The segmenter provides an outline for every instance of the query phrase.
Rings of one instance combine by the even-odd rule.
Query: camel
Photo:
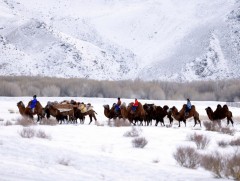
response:
[[[103,105],[104,109],[104,114],[107,118],[112,119],[116,119],[118,116],[118,118],[122,118],[121,114],[121,110],[119,113],[117,113],[114,111],[115,109],[114,103],[112,107],[111,110],[109,105]]]
[[[130,113],[131,109],[127,108],[125,103],[124,103],[122,104],[121,104],[120,108],[122,117],[124,120],[124,122],[127,118],[129,120],[130,124],[137,125],[132,121],[135,121],[136,123],[137,119],[133,117]]]
[[[90,105],[92,104],[88,104],[86,105],[82,103],[78,105],[78,108],[81,112],[83,117],[87,116],[88,115],[90,119],[89,125],[90,123],[91,125],[92,119],[93,117],[94,119],[96,124],[97,124],[97,120],[95,114],[98,114],[91,108],[94,108]]]
[[[192,110],[190,110],[188,115],[185,115],[186,105],[187,104],[184,104],[181,110],[178,113],[178,109],[174,106],[171,108],[171,112],[174,118],[179,121],[179,128],[180,126],[180,122],[183,121],[185,125],[186,128],[186,119],[193,117],[194,119],[194,123],[195,121],[194,127],[196,126],[197,122],[200,124],[200,128],[201,126],[201,122],[199,118],[199,114],[196,110],[194,105],[193,104],[191,109]]]
[[[228,126],[231,121],[233,127],[233,123],[234,123],[232,119],[232,112],[230,111],[229,110],[227,105],[224,105],[223,107],[219,104],[218,104],[216,109],[213,113],[213,110],[209,107],[208,107],[205,109],[209,119],[212,121],[217,121],[220,127],[221,125],[221,120],[227,118],[227,124]]]
[[[155,112],[156,122],[155,126],[157,126],[160,121],[161,125],[165,126],[164,121],[164,117],[166,116],[168,117],[170,121],[170,126],[173,120],[173,118],[171,116],[171,112],[167,111],[169,110],[169,107],[166,105],[162,106],[164,107],[158,106],[155,107]]]
[[[153,104],[149,104],[145,103],[143,106],[144,109],[146,113],[145,127],[147,123],[147,125],[148,127],[150,123],[152,126],[152,120],[156,119],[155,110],[156,106]]]
[[[43,118],[44,118],[44,115],[45,113],[43,108],[39,101],[38,100],[35,109],[34,107],[34,111],[33,113],[30,107],[31,103],[31,100],[28,104],[26,108],[24,104],[21,100],[20,102],[17,103],[17,106],[21,115],[24,116],[28,117],[32,119],[33,119],[33,116],[36,115],[37,115],[38,119],[37,117],[37,121],[38,121]]]
[[[134,103],[129,103],[128,108],[127,106],[127,110],[129,114],[128,116],[130,117],[128,118],[131,123],[132,123],[134,119],[136,121],[134,122],[139,121],[140,121],[140,125],[144,125],[143,124],[142,122],[146,120],[146,113],[141,103],[139,101],[138,108],[137,106],[136,111],[133,111],[132,108]]]
[[[65,120],[68,120],[68,117],[69,113],[67,112],[62,112],[53,105],[51,104],[47,104],[45,108],[46,116],[49,120],[50,116],[51,116],[55,117],[60,125],[61,124],[63,124],[61,123]]]

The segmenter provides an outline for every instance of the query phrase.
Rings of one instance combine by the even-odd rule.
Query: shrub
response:
[[[209,138],[205,136],[200,134],[195,133],[189,136],[189,140],[195,142],[195,143],[197,147],[197,149],[205,149],[208,145],[210,141],[210,140]]]
[[[236,180],[240,180],[240,154],[238,153],[237,155],[237,153],[234,155],[229,159],[228,160],[226,165],[225,176],[228,178],[232,177],[233,178]]]
[[[118,119],[114,120],[114,126],[116,127],[129,126],[131,125],[128,120],[121,119]]]
[[[224,157],[218,152],[214,152],[214,153],[207,155],[202,156],[201,161],[201,166],[207,170],[211,171],[216,177],[221,178],[223,177],[224,173],[224,172],[226,165],[225,166],[227,159],[226,161],[226,157]]]
[[[125,132],[123,136],[128,137],[137,137],[141,134],[142,130],[139,128],[132,126],[132,128],[129,132],[128,130],[126,133]]]
[[[178,147],[176,151],[173,155],[173,156],[179,165],[187,168],[191,168],[193,169],[198,167],[200,162],[200,156],[196,150],[194,148],[190,147]]]
[[[57,120],[55,119],[49,119],[43,118],[40,122],[41,125],[49,125],[54,126],[58,124]]]
[[[23,118],[17,119],[16,123],[14,124],[19,125],[21,125],[25,127],[35,125],[34,121],[31,119],[24,117]]]
[[[221,141],[218,142],[218,146],[225,148],[226,147],[230,144],[226,141],[221,140]]]
[[[144,137],[140,137],[138,138],[134,138],[132,141],[132,143],[133,147],[138,148],[144,148],[148,143],[148,142]]]
[[[38,130],[37,134],[36,132],[36,137],[46,139],[50,139],[52,138],[43,131],[42,130]]]
[[[223,177],[232,178],[236,180],[240,180],[240,156],[239,152],[234,153],[236,154],[230,155],[222,155],[218,152],[216,152],[211,154],[202,156],[201,162],[201,166],[207,170],[212,172],[216,177],[221,178]]]
[[[12,122],[8,120],[8,122],[7,120],[4,124],[4,126],[12,126],[14,124]]]
[[[220,123],[216,121],[212,122],[208,121],[204,121],[203,123],[207,131],[213,131],[218,132],[224,134],[234,135],[235,134],[235,130],[227,127],[219,127],[221,126],[217,123]]]
[[[65,158],[61,159],[57,162],[60,164],[65,166],[69,166],[70,164],[70,160],[68,159],[63,159]]]
[[[204,121],[203,124],[207,131],[219,131],[220,128],[218,124],[217,123],[217,122]]]
[[[159,163],[161,161],[157,158],[155,159],[153,159],[153,163]]]
[[[35,130],[31,128],[22,128],[24,129],[20,132],[20,136],[24,138],[30,138],[34,137],[35,133]]]
[[[233,140],[230,141],[229,145],[234,146],[240,146],[240,137],[238,138],[237,138]]]
[[[223,134],[227,134],[233,136],[235,134],[235,130],[227,127],[223,127],[219,129],[219,132]]]

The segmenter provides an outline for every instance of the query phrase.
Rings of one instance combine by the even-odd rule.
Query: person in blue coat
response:
[[[31,101],[30,108],[34,114],[34,109],[35,109],[37,102],[36,96],[37,97],[35,94],[33,97],[33,100]]]
[[[191,99],[187,99],[187,103],[185,112],[185,116],[188,116],[192,106],[190,100]]]

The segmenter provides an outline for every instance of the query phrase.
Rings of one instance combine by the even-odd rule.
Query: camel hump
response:
[[[225,104],[223,107],[224,110],[229,110],[227,105]]]

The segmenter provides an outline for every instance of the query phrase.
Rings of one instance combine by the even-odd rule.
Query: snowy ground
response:
[[[33,180],[37,181],[68,180],[74,181],[79,180],[158,180],[215,180],[214,176],[209,172],[201,168],[194,170],[180,167],[173,158],[173,154],[179,145],[187,145],[196,146],[191,142],[187,141],[186,136],[195,132],[209,136],[211,140],[210,144],[204,152],[210,152],[215,150],[222,151],[231,151],[232,147],[222,148],[218,147],[217,141],[222,140],[229,140],[240,135],[240,125],[238,121],[240,114],[240,108],[229,107],[235,118],[235,128],[238,132],[233,136],[206,131],[204,127],[200,128],[198,124],[194,129],[192,120],[188,122],[186,127],[177,128],[178,124],[175,120],[172,128],[157,126],[141,127],[142,133],[140,134],[148,140],[148,144],[142,149],[133,147],[131,142],[133,138],[123,137],[124,133],[131,130],[131,127],[108,127],[107,120],[103,113],[103,104],[112,104],[117,99],[93,98],[45,98],[39,97],[38,100],[45,106],[47,102],[55,100],[59,101],[72,99],[86,103],[90,102],[98,114],[97,119],[105,126],[97,126],[93,123],[88,126],[89,120],[87,117],[84,125],[77,124],[77,125],[66,124],[54,126],[38,125],[32,126],[36,131],[41,130],[50,136],[50,139],[43,139],[35,137],[30,139],[21,137],[19,133],[24,128],[18,125],[6,126],[4,125],[7,120],[14,122],[20,115],[17,108],[16,103],[21,100],[26,104],[32,98],[28,97],[21,98],[0,97],[0,158],[1,162],[0,167],[0,181],[10,181],[15,180],[20,181]],[[206,120],[206,114],[204,109],[209,106],[215,109],[218,102],[192,102],[196,107],[202,120]],[[166,104],[170,107],[174,105],[179,109],[185,101],[139,100],[143,103],[154,103],[162,106]],[[134,100],[124,99],[122,101],[128,103]],[[222,125],[226,126],[226,120],[224,120]],[[166,119],[165,123],[170,123]]]

